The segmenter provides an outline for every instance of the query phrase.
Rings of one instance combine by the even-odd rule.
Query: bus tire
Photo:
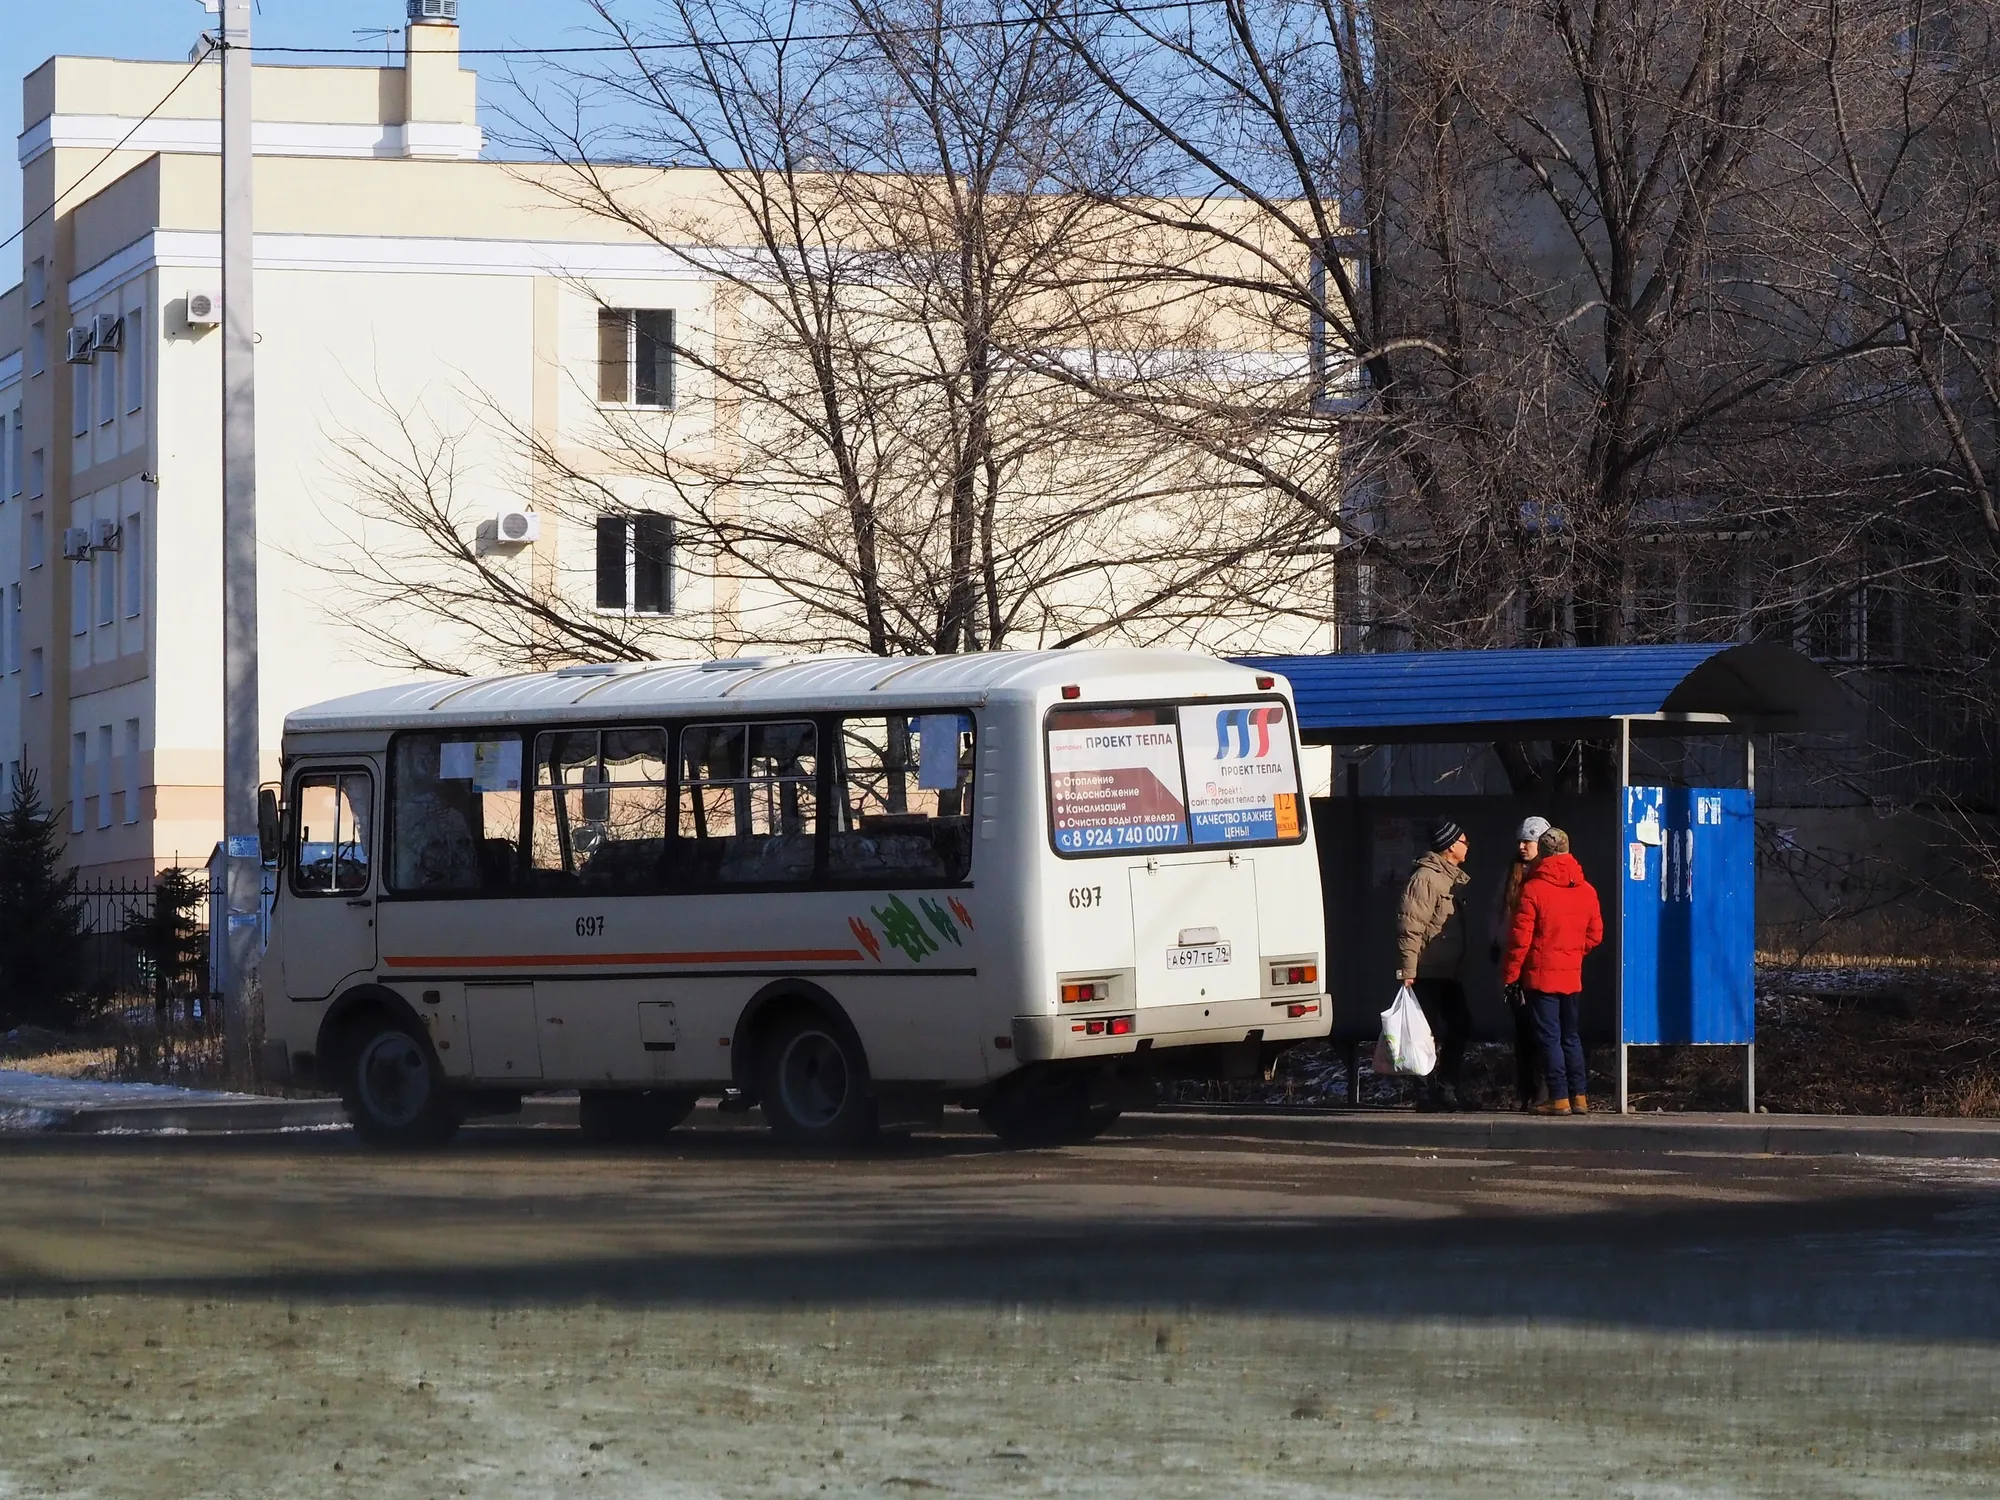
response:
[[[699,1095],[693,1091],[675,1090],[582,1090],[579,1095],[578,1124],[585,1139],[593,1143],[645,1143],[659,1140],[685,1121],[695,1108]]]
[[[1078,1072],[1037,1074],[1031,1070],[1004,1081],[980,1111],[982,1122],[1006,1145],[1022,1148],[1049,1147],[1084,1143],[1096,1138],[1119,1118],[1121,1111],[1116,1105],[1092,1101],[1089,1077]]]
[[[408,1023],[384,1011],[370,1010],[350,1023],[342,1050],[341,1089],[343,1106],[358,1136],[368,1145],[384,1149],[424,1149],[442,1146],[456,1134],[463,1117],[428,1039]]]
[[[877,1134],[878,1117],[862,1049],[851,1031],[817,1010],[787,1010],[764,1035],[758,1048],[759,1104],[769,1127],[780,1140],[795,1146],[848,1148],[864,1144]]]

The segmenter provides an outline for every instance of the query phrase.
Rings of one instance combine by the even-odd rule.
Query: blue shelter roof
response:
[[[1844,693],[1825,669],[1788,647],[1773,644],[1666,645],[1245,657],[1241,664],[1279,673],[1291,681],[1303,737],[1320,742],[1480,739],[1499,734],[1530,738],[1602,731],[1618,719],[1634,719],[1633,733],[1698,733],[1683,715],[1707,716],[1711,732],[1820,730],[1838,727],[1846,717]]]

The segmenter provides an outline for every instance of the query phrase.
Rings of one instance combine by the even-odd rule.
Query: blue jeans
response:
[[[1586,1064],[1579,1026],[1580,994],[1556,994],[1528,990],[1527,1000],[1543,1062],[1549,1097],[1553,1100],[1587,1095],[1588,1087]]]

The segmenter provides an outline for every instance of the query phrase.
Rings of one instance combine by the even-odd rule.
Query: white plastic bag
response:
[[[1391,1006],[1382,1013],[1382,1032],[1375,1058],[1375,1072],[1414,1076],[1428,1076],[1436,1066],[1436,1044],[1417,999],[1410,986],[1404,985],[1399,990]]]

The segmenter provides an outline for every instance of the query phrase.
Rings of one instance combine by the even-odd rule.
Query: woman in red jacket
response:
[[[1523,983],[1543,1055],[1549,1098],[1535,1112],[1559,1115],[1588,1112],[1586,1067],[1578,1020],[1582,986],[1581,966],[1585,955],[1601,943],[1604,933],[1599,897],[1570,851],[1568,834],[1553,827],[1539,837],[1540,859],[1524,881],[1502,969],[1506,984]]]

